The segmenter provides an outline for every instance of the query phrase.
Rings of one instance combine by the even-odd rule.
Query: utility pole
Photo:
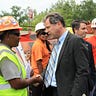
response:
[[[32,9],[29,7],[28,12],[28,18],[29,16],[28,21],[29,19],[28,23],[29,21],[29,26],[28,30],[31,31],[32,31],[32,29],[31,22],[34,17],[34,13]]]

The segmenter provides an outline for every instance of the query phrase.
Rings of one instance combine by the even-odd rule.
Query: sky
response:
[[[20,9],[27,9],[25,8],[30,7],[33,11],[35,9],[37,12],[38,13],[42,12],[40,11],[45,11],[47,7],[47,9],[48,9],[57,2],[59,1],[57,0],[0,0],[0,12],[3,11],[10,12],[11,11],[11,7],[14,6],[18,6],[22,8]],[[79,2],[83,0],[81,0],[76,0],[76,2]],[[94,1],[95,1],[96,0],[94,0]]]
[[[42,11],[46,10],[46,8],[49,8],[53,5],[51,4],[55,4],[58,0],[0,0],[0,13],[2,9],[2,11],[5,11],[10,12],[12,6],[17,5],[15,6],[20,6],[22,10],[23,9],[27,9],[25,8],[29,7],[34,10],[35,8],[38,14],[39,13]]]

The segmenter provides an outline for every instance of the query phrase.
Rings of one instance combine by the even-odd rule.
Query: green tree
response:
[[[11,14],[5,11],[1,11],[0,17],[4,16],[8,16],[11,15]]]
[[[80,3],[80,8],[81,18],[83,18],[85,20],[93,20],[91,19],[95,18],[96,14],[96,3],[93,2],[93,0],[86,0],[82,2],[82,6]]]
[[[58,0],[58,2],[54,5],[52,7],[49,11],[50,12],[58,12],[64,17],[66,24],[66,26],[70,26],[70,22],[71,22],[73,18],[72,17],[72,6],[70,1],[72,0]]]
[[[19,21],[20,24],[24,23],[25,20],[28,20],[27,11],[27,9],[25,9],[21,10],[21,7],[16,6],[12,6],[11,11],[12,9],[11,14],[11,15],[15,17],[15,19]]]
[[[16,6],[12,6],[11,11],[11,13],[9,13],[5,11],[1,11],[2,15],[1,13],[0,16],[12,15],[13,16],[17,19],[22,27],[24,27],[24,30],[28,30],[28,28],[26,28],[30,25],[31,26],[33,31],[34,31],[35,25],[43,19],[45,15],[51,12],[58,12],[64,17],[66,24],[66,26],[70,26],[71,22],[75,19],[83,19],[87,21],[91,20],[96,17],[96,3],[94,2],[92,1],[94,0],[84,0],[79,4],[76,3],[76,0],[58,0],[58,2],[53,5],[52,5],[50,9],[45,9],[47,10],[40,12],[42,13],[37,14],[36,10],[34,10],[34,18],[32,19],[29,19],[28,14],[28,8],[30,7],[28,7],[25,9],[21,10],[21,7]],[[29,20],[30,20],[30,24],[29,25]]]

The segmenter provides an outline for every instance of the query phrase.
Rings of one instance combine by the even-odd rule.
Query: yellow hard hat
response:
[[[68,29],[73,35],[72,27],[67,27],[67,31]]]
[[[17,29],[21,30],[23,28],[21,27],[20,27],[18,23],[14,18],[15,17],[9,16],[3,16],[5,17],[0,17],[0,31],[4,31],[13,29]]]

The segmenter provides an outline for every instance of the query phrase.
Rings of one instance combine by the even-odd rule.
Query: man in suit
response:
[[[95,86],[95,81],[96,81],[95,77],[96,78],[96,75],[95,76],[96,72],[95,72],[95,66],[94,66],[95,64],[94,64],[94,58],[93,59],[92,44],[89,43],[89,42],[85,41],[85,46],[88,47],[89,59],[88,60],[89,60],[89,72],[90,72],[90,78],[89,79],[90,82],[89,83],[90,86],[89,86],[90,96],[93,96],[93,92],[92,89],[93,89],[93,86]],[[72,30],[73,30],[73,32],[76,35],[84,39],[86,37],[86,34],[89,31],[87,30],[87,22],[83,20],[75,20],[72,22]],[[92,85],[94,85],[92,86]],[[92,86],[92,87],[91,86]]]
[[[88,92],[87,91],[87,77],[89,73],[88,71],[89,71],[88,55],[88,51],[86,45],[85,47],[83,39],[76,36],[72,34],[66,30],[65,23],[63,18],[60,14],[56,13],[49,13],[44,19],[44,23],[46,28],[46,32],[48,32],[49,36],[49,38],[56,39],[58,41],[56,45],[53,49],[56,49],[56,46],[58,46],[57,52],[53,50],[49,60],[48,66],[47,66],[44,78],[44,82],[45,86],[44,96],[89,96]],[[54,58],[54,56],[55,55],[55,60],[56,61],[52,61]],[[55,54],[53,56],[53,52]]]

